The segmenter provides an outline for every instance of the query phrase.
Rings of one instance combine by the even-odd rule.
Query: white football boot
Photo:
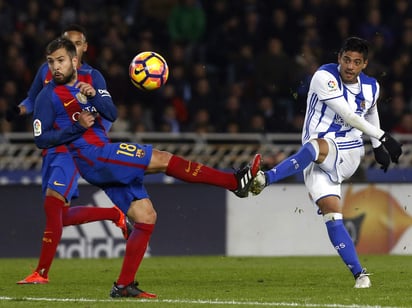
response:
[[[261,193],[266,186],[266,179],[265,174],[264,172],[260,170],[256,175],[256,176],[253,180],[249,190],[253,195],[257,195]]]
[[[366,269],[363,269],[359,276],[355,279],[355,283],[354,288],[367,288],[371,287],[371,282],[369,277],[371,273],[367,273]]]

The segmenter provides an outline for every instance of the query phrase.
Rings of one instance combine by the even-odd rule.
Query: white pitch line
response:
[[[291,302],[257,302],[253,301],[249,302],[245,301],[235,301],[213,300],[201,300],[179,299],[129,299],[125,298],[119,299],[98,299],[76,298],[46,298],[24,297],[14,297],[0,296],[0,301],[23,301],[58,302],[120,302],[131,302],[160,303],[190,304],[207,305],[248,305],[270,307],[315,307],[338,308],[400,308],[395,306],[387,306],[365,305],[353,304],[349,305],[337,304],[314,304]]]

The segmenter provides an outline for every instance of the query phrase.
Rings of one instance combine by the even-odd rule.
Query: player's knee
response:
[[[149,173],[154,172],[165,172],[172,156],[171,152],[156,150],[158,149],[153,149],[152,157],[149,165],[146,171],[147,172]]]
[[[157,219],[157,214],[150,200],[148,199],[144,199],[140,200],[137,200],[132,202],[127,213],[127,214],[133,221],[138,223],[155,224]]]
[[[324,217],[329,214],[342,213],[341,208],[340,202],[340,198],[338,196],[334,196],[330,195],[332,196],[327,196],[322,198],[318,200],[317,201],[316,203]]]
[[[52,189],[48,188],[46,190],[46,196],[51,196],[56,198],[60,200],[65,202],[66,205],[68,202],[68,200],[62,195],[58,192]]]
[[[329,142],[325,139],[324,139],[318,138],[320,139],[315,139],[310,141],[315,148],[317,148],[318,152],[318,156],[316,161],[314,162],[319,163],[323,163],[328,155],[329,153],[330,145],[329,147]]]

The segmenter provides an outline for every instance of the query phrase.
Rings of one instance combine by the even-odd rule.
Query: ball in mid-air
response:
[[[129,74],[131,82],[135,86],[139,89],[148,91],[155,90],[159,88],[166,83],[169,73],[168,65],[164,58],[159,54],[155,52],[151,51],[146,51],[138,54],[134,57],[129,66]]]

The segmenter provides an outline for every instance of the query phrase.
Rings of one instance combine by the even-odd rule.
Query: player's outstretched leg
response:
[[[235,193],[239,197],[243,198],[248,196],[249,189],[252,183],[253,178],[255,177],[260,168],[261,158],[261,154],[256,154],[253,160],[245,167],[233,173],[226,172],[210,167],[209,167],[197,162],[187,160],[182,157],[176,155],[172,155],[168,163],[165,173],[168,175],[183,181],[191,183],[200,183],[212,185],[227,189]]]
[[[124,238],[127,240],[129,236],[133,229],[133,222],[116,206],[105,208],[93,206],[72,206],[63,208],[63,226],[78,225],[91,222],[106,220],[111,220],[115,225],[121,229]]]
[[[126,215],[116,206],[113,207],[118,211],[120,216],[118,220],[113,222],[115,223],[115,225],[121,229],[124,239],[128,239],[130,235],[133,230],[134,226],[134,222]]]
[[[267,186],[304,170],[309,164],[317,159],[319,155],[319,147],[317,141],[313,140],[308,142],[301,147],[298,152],[290,156],[271,169],[264,172],[260,171],[256,176],[253,181],[252,185],[250,187],[250,192],[254,195],[258,194]]]

